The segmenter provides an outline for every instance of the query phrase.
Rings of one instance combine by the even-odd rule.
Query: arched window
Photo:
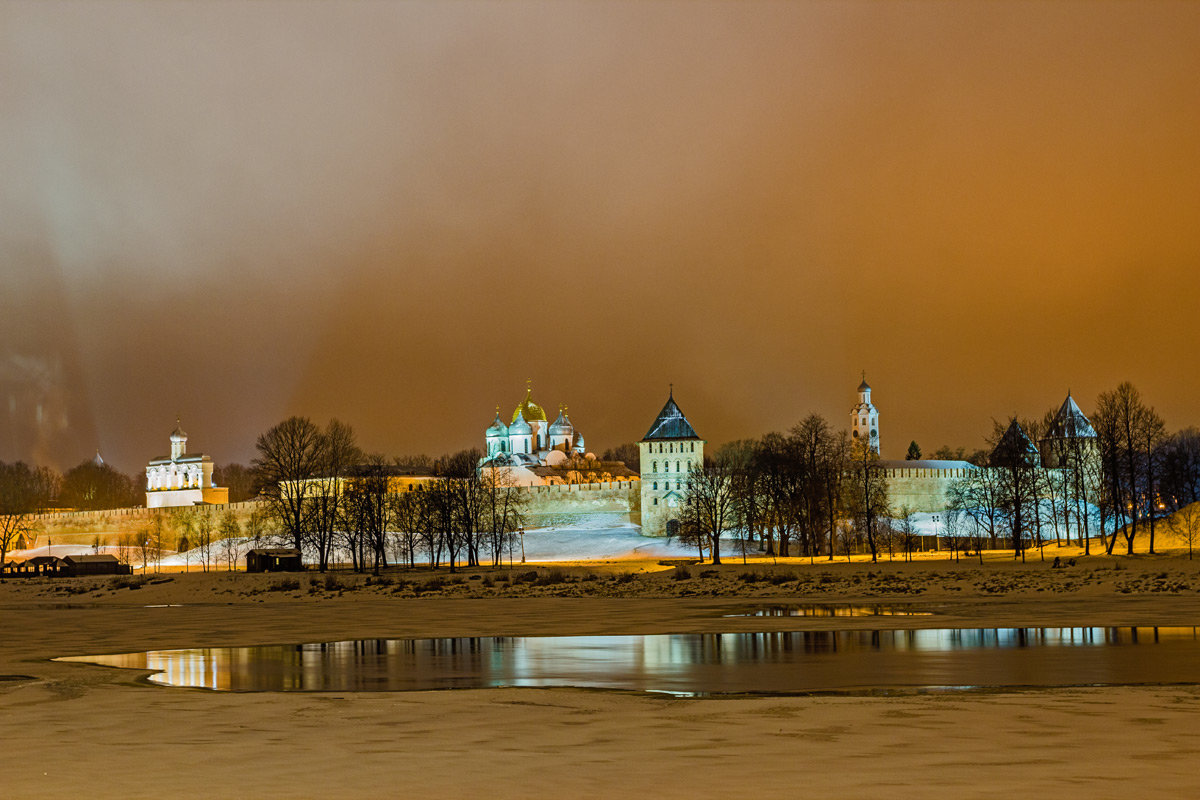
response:
[[[652,472],[657,472],[657,461],[652,461]]]
[[[676,471],[677,473],[681,471],[680,466],[680,461],[676,460]]]
[[[653,490],[657,490],[657,481],[653,482]]]

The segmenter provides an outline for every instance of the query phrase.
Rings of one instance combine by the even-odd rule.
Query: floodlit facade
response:
[[[146,470],[146,508],[193,506],[197,504],[223,504],[228,502],[228,489],[216,486],[212,479],[213,463],[209,456],[202,453],[188,454],[186,450],[187,434],[181,430],[178,424],[170,436],[170,455],[149,461]]]
[[[878,456],[880,452],[879,427],[879,416],[878,411],[871,401],[871,387],[867,384],[864,373],[863,379],[857,390],[859,401],[851,411],[851,435],[857,445],[867,447]]]
[[[644,535],[662,536],[673,532],[690,488],[689,478],[691,467],[703,464],[705,440],[700,438],[675,401],[672,390],[666,403],[646,435],[639,443],[641,479],[640,491],[641,528]]]

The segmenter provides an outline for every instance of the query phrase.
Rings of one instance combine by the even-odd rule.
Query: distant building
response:
[[[593,453],[587,452],[583,435],[571,422],[565,405],[560,405],[556,419],[550,423],[544,409],[533,401],[531,387],[527,386],[526,397],[516,407],[508,424],[504,423],[498,407],[493,422],[485,432],[485,454],[479,463],[479,468],[501,470],[513,484],[521,486],[568,485],[587,483],[604,483],[637,480],[638,475],[620,462],[601,462]]]
[[[563,462],[571,454],[586,455],[584,437],[574,426],[567,415],[566,407],[560,405],[558,415],[553,423],[548,423],[546,414],[542,407],[532,400],[532,388],[528,383],[525,399],[515,407],[509,425],[504,423],[497,407],[495,419],[485,432],[486,461],[495,461],[497,465],[528,466],[552,465]]]
[[[146,469],[146,508],[190,506],[200,504],[223,504],[228,502],[228,488],[215,486],[212,476],[213,464],[209,456],[202,453],[188,454],[186,450],[187,434],[180,429],[177,419],[177,426],[170,436],[170,455],[151,460]]]
[[[1099,473],[1097,436],[1089,421],[1069,394],[1051,423],[1045,437],[1035,444],[1017,422],[1013,420],[990,455],[988,467],[981,467],[966,461],[950,460],[876,460],[875,465],[887,480],[890,506],[893,513],[911,512],[940,513],[948,509],[950,490],[955,482],[968,477],[979,470],[1006,466],[1015,463],[1048,471],[1067,470],[1078,485],[1073,488],[1076,492],[1092,496],[1098,489],[1095,484]],[[877,416],[869,396],[870,386],[863,395],[865,380],[859,388],[859,403],[852,412],[852,422],[867,419],[868,434],[878,430]],[[861,432],[856,432],[855,441],[863,441]]]
[[[851,435],[856,444],[869,447],[871,451],[878,455],[880,450],[878,411],[871,401],[871,388],[865,380],[865,373],[863,379],[857,390],[859,399],[858,404],[851,410]]]
[[[690,488],[689,475],[692,466],[703,464],[704,440],[700,438],[674,400],[672,390],[666,403],[643,439],[639,442],[641,477],[640,491],[641,525],[643,534],[660,536],[673,533],[678,524],[678,518]]]
[[[296,572],[304,570],[301,557],[301,551],[293,548],[255,548],[247,552],[246,559],[246,572]]]

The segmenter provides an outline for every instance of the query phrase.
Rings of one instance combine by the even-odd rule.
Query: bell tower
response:
[[[876,454],[880,454],[878,411],[871,401],[871,388],[866,381],[864,371],[862,381],[858,387],[858,404],[851,410],[851,435],[856,444],[867,447]]]

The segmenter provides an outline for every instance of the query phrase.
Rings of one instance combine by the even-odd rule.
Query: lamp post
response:
[[[523,541],[524,531],[523,525],[522,527],[519,527],[519,531],[522,556],[521,561],[522,564],[526,563],[526,559]]]

